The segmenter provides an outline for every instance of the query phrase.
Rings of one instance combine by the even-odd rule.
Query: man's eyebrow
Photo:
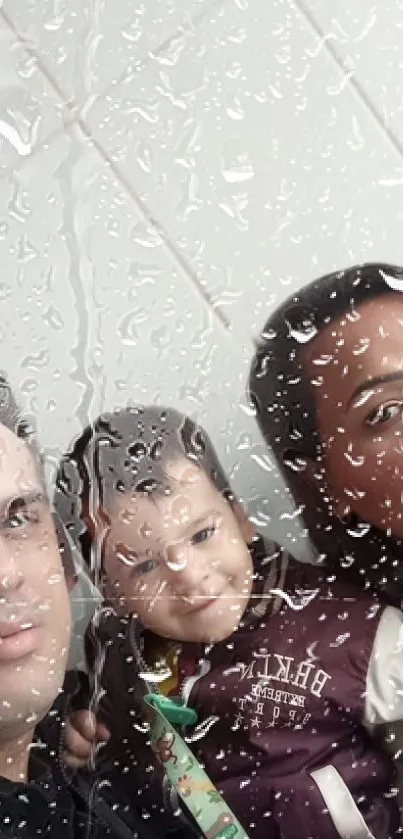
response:
[[[35,503],[44,502],[46,499],[45,493],[40,489],[13,494],[7,498],[0,499],[0,516],[3,518],[20,509],[25,508]]]
[[[346,406],[346,410],[350,408],[352,404],[359,396],[367,391],[371,390],[380,385],[390,382],[397,381],[403,378],[403,370],[401,371],[396,371],[367,379],[355,388],[348,401]]]

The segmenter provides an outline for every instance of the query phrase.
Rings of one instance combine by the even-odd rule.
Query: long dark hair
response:
[[[314,394],[304,369],[304,352],[308,344],[326,326],[345,313],[355,314],[356,309],[365,302],[403,288],[403,268],[385,264],[363,264],[319,278],[288,298],[268,319],[263,330],[250,372],[249,387],[259,426],[278,463],[297,505],[302,507],[302,515],[312,541],[319,554],[337,567],[339,563],[349,570],[349,575],[383,591],[394,601],[403,598],[403,556],[400,542],[353,516],[343,522],[334,516],[325,498],[313,490],[301,476],[306,457],[320,464],[322,457],[322,446],[318,427]]]
[[[136,492],[150,495],[156,492],[163,492],[170,487],[169,462],[178,457],[187,457],[198,465],[208,476],[217,490],[229,500],[233,498],[231,487],[210,439],[205,430],[190,418],[171,408],[153,405],[130,407],[102,414],[91,424],[86,427],[62,458],[56,476],[54,504],[65,526],[79,549],[95,583],[99,584],[99,576],[102,572],[102,559],[96,548],[91,533],[95,531],[91,525],[94,510],[101,511],[101,516],[107,519],[109,504],[115,493]]]

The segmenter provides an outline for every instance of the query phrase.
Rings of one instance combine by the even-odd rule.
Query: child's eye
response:
[[[158,567],[158,561],[154,559],[147,559],[142,562],[138,563],[133,567],[132,572],[135,577],[145,575],[151,572]]]
[[[200,544],[208,540],[214,534],[216,529],[215,526],[211,526],[204,528],[193,535],[190,542],[194,545]]]
[[[373,411],[366,417],[365,422],[368,426],[372,427],[384,424],[392,420],[400,414],[402,410],[402,402],[395,402],[381,405]]]

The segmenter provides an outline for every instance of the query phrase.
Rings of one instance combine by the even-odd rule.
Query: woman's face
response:
[[[355,314],[344,315],[321,331],[307,349],[304,360],[315,397],[320,435],[322,440],[327,481],[340,515],[350,511],[396,537],[403,536],[403,296],[396,291],[359,306]]]

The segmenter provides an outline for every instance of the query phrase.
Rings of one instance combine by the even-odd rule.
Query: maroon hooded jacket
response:
[[[403,718],[403,617],[398,610],[379,604],[375,597],[328,578],[319,568],[296,562],[275,546],[258,540],[252,549],[256,575],[251,601],[238,630],[224,641],[209,647],[183,643],[178,666],[182,675],[181,698],[198,711],[199,723],[195,730],[186,732],[189,745],[250,836],[259,839],[390,839],[400,834],[393,764],[377,744],[373,731],[381,723]],[[92,654],[101,713],[113,733],[104,756],[136,794],[137,803],[160,809],[161,770],[156,767],[141,720],[141,695],[149,689],[153,674],[147,674],[147,685],[139,674],[145,672],[142,650],[146,636],[134,620],[123,621],[106,610],[93,629]]]

